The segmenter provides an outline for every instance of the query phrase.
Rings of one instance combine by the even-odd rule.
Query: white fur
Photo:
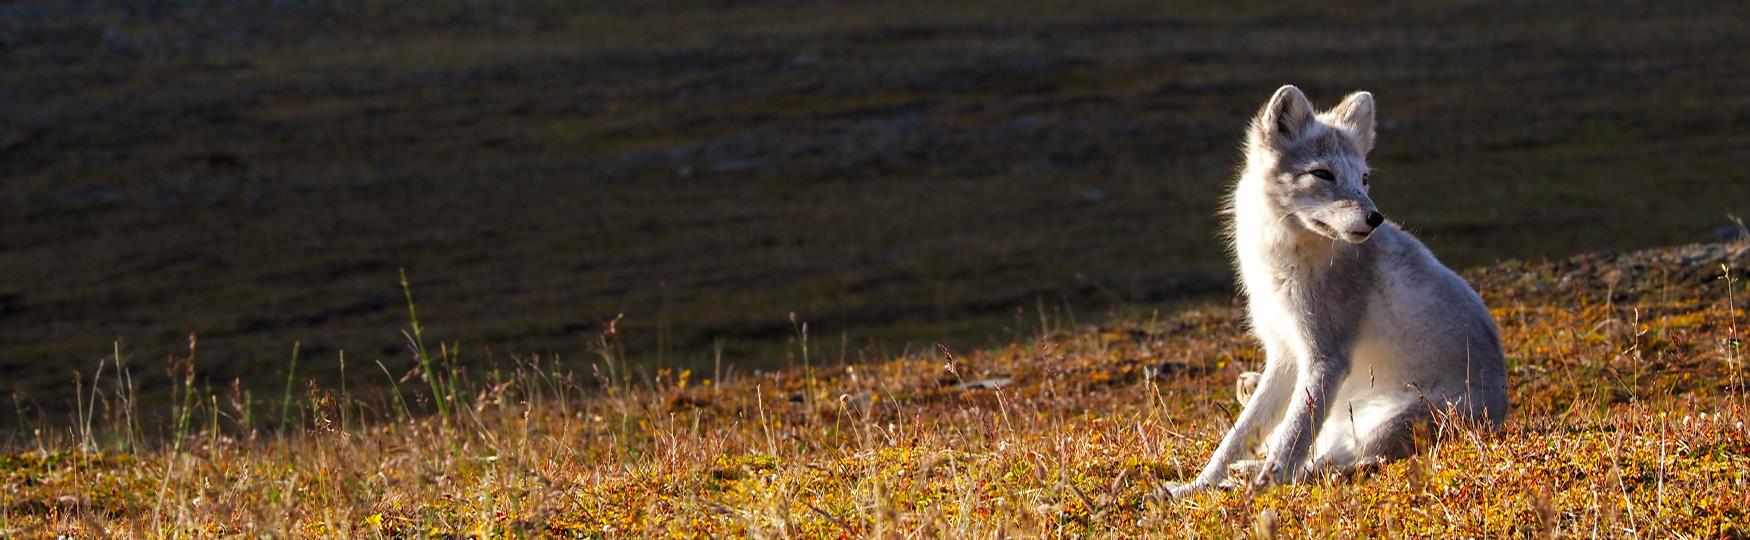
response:
[[[1230,467],[1248,474],[1239,483],[1293,482],[1315,471],[1346,471],[1365,464],[1403,456],[1415,425],[1449,409],[1465,417],[1499,422],[1507,410],[1504,361],[1495,324],[1478,295],[1407,232],[1388,221],[1381,222],[1368,193],[1366,155],[1374,146],[1374,104],[1371,94],[1356,92],[1330,111],[1316,113],[1297,88],[1284,85],[1261,110],[1248,133],[1246,165],[1232,192],[1230,235],[1252,329],[1268,357],[1263,373],[1242,378],[1239,395],[1246,407],[1199,476],[1189,484],[1169,486],[1174,497],[1228,483]],[[1255,451],[1261,461],[1241,461]]]

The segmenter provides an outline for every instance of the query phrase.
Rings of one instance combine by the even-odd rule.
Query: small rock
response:
[[[1004,378],[998,378],[986,379],[962,383],[956,386],[962,390],[985,389],[998,389],[1013,383],[1013,378]]]

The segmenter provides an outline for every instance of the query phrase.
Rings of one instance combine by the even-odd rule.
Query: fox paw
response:
[[[1194,483],[1183,483],[1169,482],[1154,491],[1156,495],[1168,501],[1177,500],[1207,489]]]
[[[1228,465],[1228,475],[1218,486],[1224,489],[1230,489],[1241,488],[1255,483],[1265,468],[1265,463],[1261,460],[1241,460]]]
[[[1240,374],[1235,383],[1235,395],[1240,404],[1244,405],[1248,403],[1251,397],[1255,392],[1262,376],[1260,372],[1245,372]]]

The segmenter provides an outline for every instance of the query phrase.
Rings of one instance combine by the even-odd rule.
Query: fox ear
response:
[[[1374,145],[1375,133],[1375,103],[1372,94],[1363,90],[1348,95],[1339,105],[1332,109],[1338,127],[1349,135],[1358,145],[1362,154],[1368,153]]]
[[[1306,134],[1314,120],[1314,112],[1311,104],[1302,92],[1294,85],[1285,85],[1278,89],[1253,120],[1252,131],[1257,140],[1279,146],[1293,143]]]

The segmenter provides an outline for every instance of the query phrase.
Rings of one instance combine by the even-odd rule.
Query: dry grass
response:
[[[367,399],[311,384],[294,401],[293,428],[264,432],[259,400],[218,389],[178,386],[166,437],[156,442],[138,424],[139,409],[165,404],[130,403],[125,364],[78,383],[86,406],[71,426],[44,430],[0,459],[0,536],[187,537],[276,535],[301,537],[536,536],[883,537],[1316,535],[1450,537],[1559,535],[1717,537],[1750,535],[1750,403],[1744,391],[1745,280],[1750,244],[1700,246],[1538,263],[1508,263],[1471,272],[1504,327],[1516,410],[1499,433],[1450,424],[1430,434],[1420,455],[1359,477],[1167,502],[1149,496],[1154,485],[1193,474],[1235,412],[1229,389],[1236,372],[1261,360],[1232,307],[1216,306],[1096,328],[1069,328],[1041,316],[1042,338],[958,356],[948,352],[860,365],[820,365],[805,325],[797,324],[796,368],[758,373],[628,372],[615,332],[602,335],[590,362],[524,359],[471,375],[443,367],[454,353],[438,347],[430,386],[453,396],[447,423],[436,411],[426,394]],[[192,382],[186,360],[171,366]]]

